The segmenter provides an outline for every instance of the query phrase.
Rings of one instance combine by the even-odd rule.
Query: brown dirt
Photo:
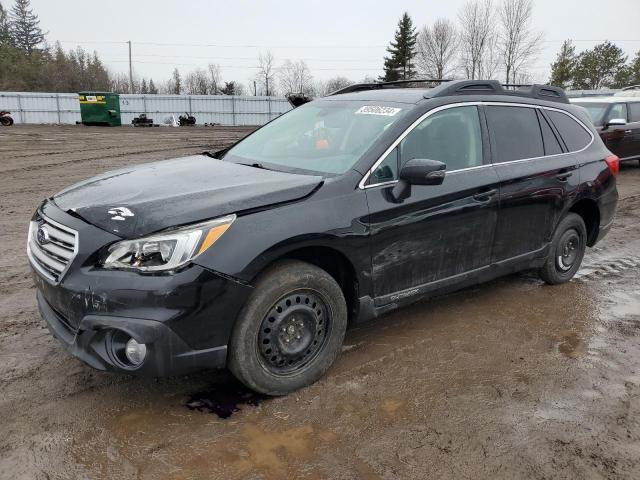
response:
[[[624,167],[619,177],[621,202],[616,223],[610,235],[585,257],[585,265],[575,281],[556,287],[545,286],[531,274],[519,274],[401,310],[348,332],[344,352],[327,376],[315,385],[287,397],[275,399],[246,398],[225,372],[206,372],[186,377],[153,380],[99,373],[68,356],[47,331],[37,313],[24,248],[27,219],[42,198],[75,181],[123,165],[214,149],[244,134],[247,130],[226,128],[158,129],[59,127],[20,127],[0,130],[0,306],[0,478],[49,479],[83,478],[262,479],[300,478],[377,479],[640,478],[640,168],[635,165]],[[228,404],[245,401],[227,420],[209,412],[211,405]]]

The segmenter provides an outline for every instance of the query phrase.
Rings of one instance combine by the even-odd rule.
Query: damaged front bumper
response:
[[[233,324],[252,288],[244,284],[195,264],[190,265],[179,272],[158,274],[145,274],[129,271],[106,270],[96,266],[96,251],[118,238],[48,204],[43,213],[57,222],[78,231],[78,253],[59,283],[53,282],[33,267],[33,276],[37,291],[38,308],[50,331],[70,353],[96,369],[159,376],[175,375],[198,369],[224,367],[226,360],[226,348]],[[146,355],[141,365],[132,365],[123,353],[123,345],[131,338],[146,346]]]

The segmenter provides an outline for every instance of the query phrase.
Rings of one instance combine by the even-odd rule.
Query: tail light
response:
[[[611,155],[607,157],[606,156],[605,160],[611,173],[613,176],[617,176],[617,175],[619,171],[619,157],[615,155]]]

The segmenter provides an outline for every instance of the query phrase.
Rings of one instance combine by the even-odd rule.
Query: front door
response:
[[[435,282],[457,276],[489,265],[498,209],[498,180],[494,167],[488,163],[486,132],[482,125],[479,109],[476,105],[437,108],[405,135],[371,174],[366,189],[370,212],[369,221],[371,236],[372,273],[376,305],[382,305],[423,293]],[[404,162],[414,158],[425,158],[444,162],[447,167],[444,182],[436,186],[411,186],[411,196],[398,203],[390,194],[399,171]]]
[[[628,124],[620,125],[611,125],[607,126],[607,122],[614,120],[621,120],[628,122],[627,104],[623,103],[616,103],[611,105],[604,117],[604,125],[601,132],[601,135],[607,148],[621,159],[625,159],[634,156],[633,149],[633,131],[629,128]]]

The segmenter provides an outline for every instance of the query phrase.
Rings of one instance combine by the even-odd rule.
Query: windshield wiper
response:
[[[249,166],[255,168],[257,168],[267,170],[273,170],[264,166],[263,164],[259,163],[255,162],[257,163],[239,163],[240,165]]]

